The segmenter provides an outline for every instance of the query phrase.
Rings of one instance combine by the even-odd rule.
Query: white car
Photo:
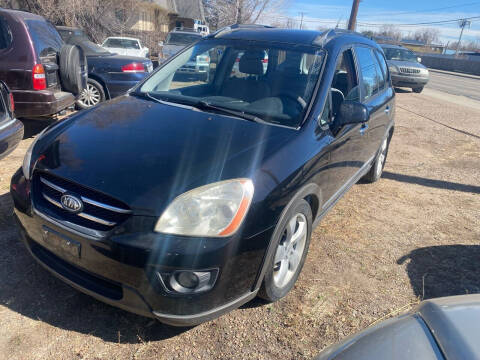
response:
[[[113,53],[126,56],[142,57],[147,58],[149,57],[149,50],[147,47],[143,47],[140,40],[136,38],[122,37],[107,37],[101,46]]]

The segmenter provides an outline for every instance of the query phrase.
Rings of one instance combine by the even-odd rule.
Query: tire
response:
[[[105,91],[102,85],[98,82],[94,80],[89,78],[87,81],[87,86],[82,92],[79,96],[76,102],[77,107],[81,109],[87,109],[97,105],[100,103],[105,101],[106,99]]]
[[[423,86],[421,87],[414,88],[411,90],[415,93],[421,93],[423,91],[424,87]]]
[[[267,268],[258,296],[269,302],[274,302],[286,296],[293,287],[303,267],[307,255],[311,237],[312,227],[312,211],[309,204],[304,199],[300,199],[293,204],[278,223],[272,239],[275,247],[272,257],[268,259]],[[297,237],[296,242],[292,242],[293,236]]]
[[[383,140],[376,157],[369,171],[362,179],[365,183],[373,183],[377,181],[381,178],[386,161],[388,153],[389,146],[390,140],[390,136],[388,136]]]
[[[84,52],[79,46],[73,45],[64,45],[61,49],[59,57],[60,57],[60,78],[62,86],[62,90],[73,93],[74,95],[78,95],[86,88],[87,78],[87,61]]]

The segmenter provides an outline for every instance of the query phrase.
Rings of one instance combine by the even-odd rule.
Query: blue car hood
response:
[[[243,177],[253,177],[264,161],[297,132],[292,129],[261,124],[227,116],[203,112],[181,107],[162,104],[130,96],[124,96],[102,104],[97,107],[74,116],[42,139],[35,148],[36,156],[44,155],[44,159],[37,164],[37,168],[104,193],[128,204],[137,215],[159,216],[173,198],[193,188],[221,180]]]

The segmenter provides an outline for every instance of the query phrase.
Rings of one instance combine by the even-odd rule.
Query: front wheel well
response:
[[[315,220],[318,212],[319,206],[319,199],[314,194],[310,194],[304,197],[305,202],[306,200],[309,204],[312,212],[312,216],[313,220]]]

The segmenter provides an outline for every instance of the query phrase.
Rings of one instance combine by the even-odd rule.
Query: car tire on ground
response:
[[[424,87],[416,87],[418,88],[414,88],[412,89],[414,93],[421,93],[423,91]]]
[[[59,55],[60,61],[60,77],[62,88],[62,90],[73,93],[74,95],[78,95],[86,88],[87,76],[87,61],[84,52],[79,46],[66,44],[62,47]]]
[[[89,78],[87,81],[87,85],[86,87],[79,96],[76,102],[77,107],[81,109],[87,109],[92,107],[106,100],[105,90],[101,84],[95,80]]]
[[[365,183],[373,183],[377,181],[381,178],[386,161],[388,153],[389,146],[390,140],[390,136],[386,136],[383,140],[376,157],[369,171],[362,179]]]
[[[312,227],[312,211],[308,202],[303,199],[299,199],[289,208],[278,224],[271,241],[274,242],[275,249],[270,259],[268,259],[267,268],[258,296],[270,302],[276,301],[284,297],[292,288],[297,280],[302,269],[307,255],[311,237]]]

